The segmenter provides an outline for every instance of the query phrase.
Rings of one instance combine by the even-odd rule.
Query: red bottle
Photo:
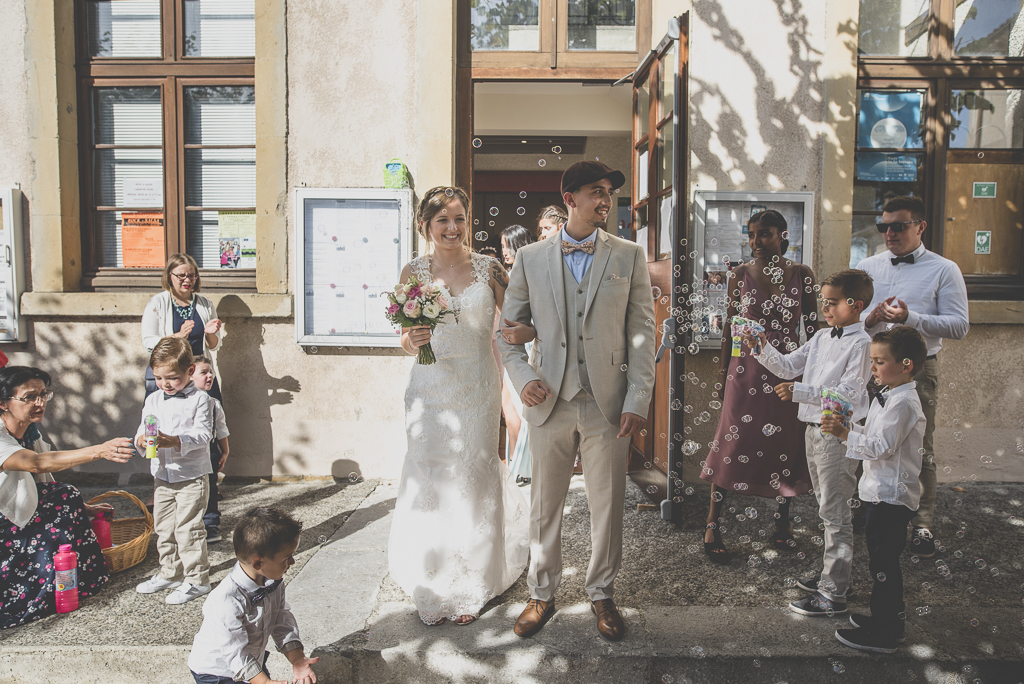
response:
[[[91,525],[101,549],[112,548],[111,527],[108,517],[110,515],[109,511],[98,511],[91,520]]]
[[[56,613],[66,613],[77,609],[79,605],[78,596],[77,569],[77,555],[70,544],[64,544],[59,547],[58,553],[54,555],[54,563],[56,571],[55,585]]]

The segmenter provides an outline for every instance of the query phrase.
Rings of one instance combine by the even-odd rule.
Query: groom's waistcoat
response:
[[[591,265],[584,274],[581,283],[577,281],[563,258],[563,277],[565,297],[566,325],[566,367],[558,397],[568,401],[572,399],[582,390],[593,396],[590,380],[587,368],[583,339],[584,316],[590,279],[593,269]]]

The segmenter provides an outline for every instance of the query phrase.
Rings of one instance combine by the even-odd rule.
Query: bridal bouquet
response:
[[[444,316],[452,312],[449,302],[438,286],[431,283],[423,284],[413,275],[408,282],[396,285],[393,292],[386,293],[389,303],[386,312],[387,318],[394,324],[404,328],[428,325],[432,332]],[[418,363],[426,365],[435,363],[436,358],[429,342],[418,349]]]

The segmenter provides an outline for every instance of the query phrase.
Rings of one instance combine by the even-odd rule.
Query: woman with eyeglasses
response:
[[[190,255],[179,253],[171,256],[166,264],[161,281],[164,291],[154,296],[147,305],[142,318],[142,337],[147,353],[151,352],[162,337],[172,336],[185,338],[190,344],[194,356],[213,358],[210,352],[218,346],[221,336],[222,322],[217,317],[216,308],[210,300],[198,294],[201,288],[201,279],[197,263]],[[151,369],[146,369],[146,397],[157,389]],[[214,366],[214,382],[209,394],[218,400],[222,399],[216,370]]]
[[[53,481],[52,473],[101,459],[126,463],[135,451],[129,438],[116,438],[99,445],[68,451],[51,451],[41,438],[38,427],[54,394],[49,388],[52,378],[40,369],[22,366],[0,368],[0,505],[0,614],[0,628],[13,627],[55,612],[55,570],[53,557],[61,544],[71,544],[78,557],[77,580],[80,599],[94,595],[109,580],[109,573],[88,516],[100,510],[113,510],[109,505],[92,506],[85,504],[78,490],[71,485]]]

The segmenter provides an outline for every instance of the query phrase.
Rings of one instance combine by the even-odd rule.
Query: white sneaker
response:
[[[166,580],[158,575],[136,586],[136,592],[143,594],[150,594],[167,589],[179,587],[182,583],[181,581],[174,581]]]
[[[165,600],[165,603],[175,605],[182,604],[206,594],[211,591],[211,585],[194,585],[186,582],[168,595]]]

